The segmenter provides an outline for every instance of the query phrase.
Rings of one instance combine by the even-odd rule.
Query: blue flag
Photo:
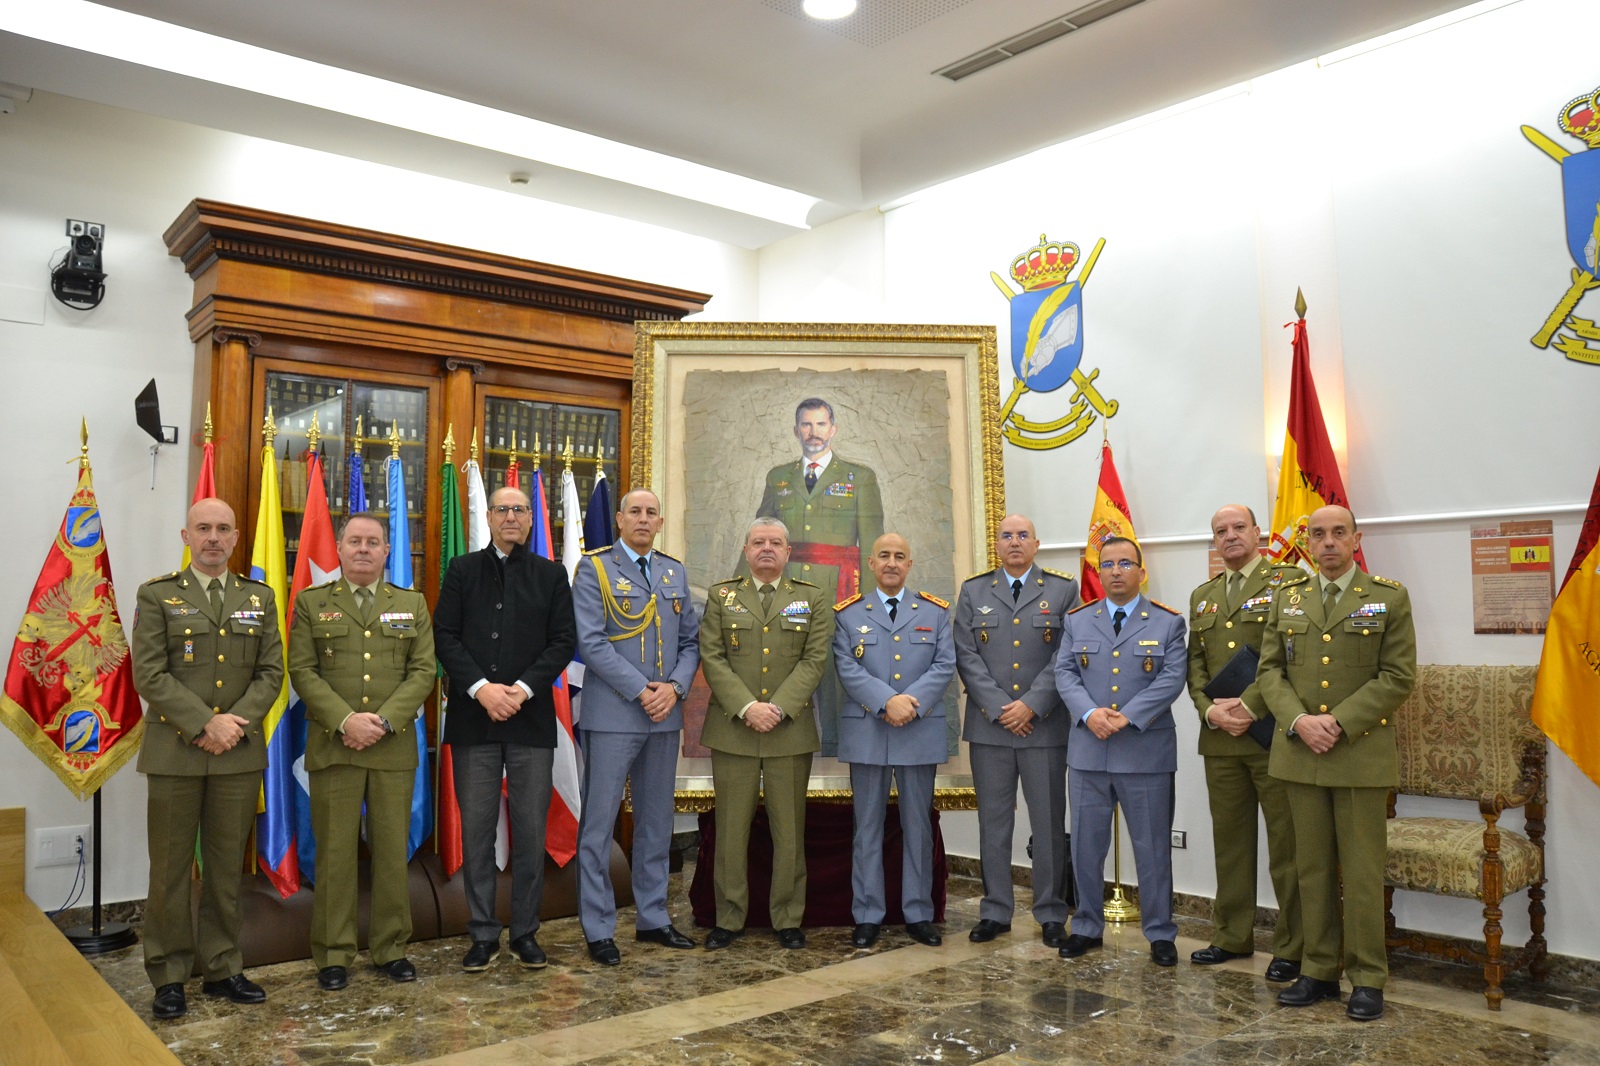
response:
[[[397,457],[390,457],[387,467],[387,485],[390,551],[386,565],[386,578],[391,584],[408,589],[413,587],[412,559],[409,520],[403,461]],[[408,860],[432,832],[431,778],[427,749],[426,728],[414,728],[418,750],[418,761],[415,775],[408,836]]]
[[[364,462],[359,450],[353,448],[350,456],[346,505],[346,514],[355,514],[367,511],[367,500],[364,483]]]
[[[583,538],[586,550],[610,546],[614,541],[614,522],[608,482],[602,470],[597,475],[584,515]]]

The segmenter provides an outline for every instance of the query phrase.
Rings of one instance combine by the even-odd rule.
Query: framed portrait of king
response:
[[[996,333],[992,326],[653,322],[636,324],[630,487],[648,487],[660,495],[665,519],[657,547],[684,563],[696,600],[703,606],[708,586],[746,574],[742,546],[750,522],[758,516],[776,516],[788,527],[792,551],[785,575],[820,585],[833,603],[875,587],[867,563],[873,540],[887,531],[905,536],[914,562],[906,587],[952,603],[964,578],[993,567],[992,548],[1005,503],[1000,430]],[[699,743],[710,692],[700,678],[685,701],[685,728],[678,769],[679,809],[707,809],[713,802],[709,751]],[[808,795],[815,799],[848,799],[849,768],[835,758],[841,690],[831,666],[812,702],[823,749],[814,760]],[[972,777],[960,736],[960,685],[955,681],[944,699],[950,756],[936,780],[936,804],[948,810],[973,806]],[[806,484],[806,457],[827,456],[821,475]]]

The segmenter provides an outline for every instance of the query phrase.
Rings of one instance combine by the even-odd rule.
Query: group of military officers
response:
[[[1069,960],[1103,945],[1103,870],[1117,806],[1131,835],[1152,961],[1176,964],[1170,849],[1177,750],[1172,704],[1186,684],[1203,721],[1200,742],[1215,828],[1218,889],[1214,943],[1190,956],[1201,966],[1253,953],[1257,809],[1266,817],[1271,877],[1280,907],[1267,979],[1294,982],[1278,999],[1293,1007],[1339,997],[1341,971],[1354,985],[1347,1013],[1361,1021],[1381,1015],[1384,977],[1382,878],[1385,798],[1398,773],[1390,718],[1411,687],[1416,649],[1405,589],[1352,565],[1360,535],[1350,511],[1324,507],[1309,518],[1308,541],[1320,575],[1262,560],[1254,516],[1244,506],[1219,509],[1211,529],[1225,572],[1195,590],[1187,616],[1145,596],[1140,546],[1113,536],[1100,547],[1103,599],[1080,605],[1076,579],[1036,565],[1038,534],[1026,516],[1007,515],[993,545],[1001,566],[966,580],[955,605],[908,586],[913,549],[900,533],[877,536],[866,559],[873,587],[845,597],[790,573],[789,529],[776,516],[757,517],[746,530],[742,576],[710,585],[702,619],[683,563],[653,548],[663,520],[658,496],[636,488],[619,501],[616,544],[584,554],[569,589],[564,569],[527,552],[528,498],[508,487],[491,498],[491,545],[451,562],[432,623],[423,595],[382,581],[387,529],[373,515],[351,515],[337,538],[342,577],[298,596],[287,651],[290,679],[309,710],[306,755],[318,849],[312,941],[320,988],[343,988],[356,953],[356,852],[363,819],[372,862],[371,962],[392,981],[414,981],[405,864],[419,710],[435,678],[435,638],[451,680],[446,735],[455,759],[472,941],[462,968],[482,972],[500,952],[492,848],[503,776],[514,832],[511,950],[530,969],[547,963],[535,939],[556,725],[549,687],[577,650],[587,667],[581,726],[585,751],[578,853],[580,920],[593,961],[620,964],[608,857],[614,821],[629,782],[636,827],[632,870],[638,941],[687,950],[697,943],[672,925],[666,899],[681,704],[699,667],[711,691],[702,740],[711,750],[715,793],[715,922],[703,946],[723,950],[743,935],[750,910],[748,840],[761,803],[773,837],[769,912],[780,945],[805,946],[805,793],[819,739],[812,698],[832,661],[842,688],[838,756],[850,766],[855,825],[852,864],[853,945],[875,945],[887,915],[882,838],[891,784],[900,792],[902,911],[910,938],[936,947],[931,814],[936,768],[949,757],[944,695],[958,673],[968,696],[965,725],[977,798],[984,895],[970,941],[989,942],[1012,928],[1011,846],[1019,782],[1033,822],[1033,909],[1044,942]],[[144,948],[159,1019],[185,1013],[184,983],[199,957],[204,993],[250,1004],[266,997],[241,971],[239,881],[266,754],[262,723],[281,686],[284,658],[271,588],[226,571],[238,534],[231,508],[215,498],[193,505],[183,534],[194,564],[141,587],[133,644],[138,687],[152,709],[139,769],[149,777],[150,890]],[[1237,697],[1204,693],[1244,647],[1261,650],[1259,671]],[[197,939],[191,931],[189,871],[198,835],[205,859]]]

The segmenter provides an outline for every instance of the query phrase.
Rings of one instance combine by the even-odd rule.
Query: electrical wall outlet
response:
[[[1186,849],[1186,832],[1179,830],[1172,830],[1170,835],[1171,837],[1171,847],[1174,849]]]
[[[91,835],[88,825],[36,829],[35,867],[62,866],[76,866],[81,858],[86,865],[90,860]]]

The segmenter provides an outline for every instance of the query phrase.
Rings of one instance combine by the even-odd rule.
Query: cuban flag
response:
[[[296,597],[304,589],[340,579],[341,571],[319,455],[313,451],[307,459],[307,492],[293,577],[286,606],[287,617],[293,619]],[[312,828],[308,773],[305,768],[305,749],[307,733],[306,707],[291,686],[289,691],[288,744],[295,790],[295,838],[301,882],[308,884],[314,883],[316,846]]]
[[[553,685],[557,724],[557,742],[552,769],[553,785],[546,835],[546,851],[558,865],[565,866],[576,853],[578,824],[581,813],[580,786],[581,779],[569,692],[565,677],[561,675]],[[530,483],[529,493],[533,510],[529,549],[553,561],[554,557],[549,512],[543,486],[542,471],[535,467]]]

